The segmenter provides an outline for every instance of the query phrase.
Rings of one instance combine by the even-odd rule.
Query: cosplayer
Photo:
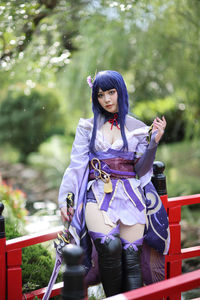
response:
[[[87,275],[93,267],[91,261],[94,248],[98,255],[98,267],[101,281],[107,297],[141,287],[143,284],[141,260],[142,250],[145,243],[156,251],[161,257],[168,252],[169,244],[169,232],[167,215],[160,199],[151,181],[152,167],[156,152],[157,146],[164,133],[166,122],[164,117],[160,118],[156,117],[151,127],[147,126],[142,122],[129,115],[129,106],[127,88],[121,75],[115,71],[100,71],[96,76],[93,83],[89,82],[92,89],[92,106],[94,117],[90,119],[80,119],[72,149],[71,162],[64,175],[60,188],[58,201],[63,221],[71,222],[69,229],[76,243],[82,246],[85,251],[85,266]],[[68,193],[74,193],[74,207],[66,208],[66,200]]]

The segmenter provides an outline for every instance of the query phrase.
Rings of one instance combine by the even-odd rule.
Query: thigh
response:
[[[88,202],[86,206],[85,214],[86,224],[88,231],[101,232],[99,233],[108,234],[115,226],[106,225],[104,219],[102,212],[100,211],[97,203]]]
[[[145,226],[146,225],[137,223],[137,224],[131,226],[125,225],[121,223],[120,224],[120,237],[121,237],[131,243],[143,237],[144,233],[144,230]]]

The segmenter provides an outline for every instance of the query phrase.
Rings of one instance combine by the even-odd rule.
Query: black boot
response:
[[[127,248],[122,250],[122,279],[122,288],[123,292],[129,291],[132,290],[139,288],[143,286],[142,278],[141,261],[140,263],[141,251],[141,246],[137,246],[136,248],[131,245]]]
[[[98,258],[99,270],[104,291],[107,297],[115,295],[121,293],[121,287],[122,275],[121,262],[122,248],[121,241],[118,235],[112,235],[112,237],[106,237],[104,241],[100,238],[95,239],[94,242],[96,249],[98,253]]]

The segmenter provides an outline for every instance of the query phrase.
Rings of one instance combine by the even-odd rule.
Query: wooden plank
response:
[[[18,250],[12,251],[7,253],[7,299],[12,300],[21,300],[22,298],[22,274],[21,265],[22,257],[22,253],[21,249],[16,249]]]
[[[62,226],[57,226],[59,227],[55,227],[52,229],[42,232],[29,235],[20,237],[18,238],[12,239],[6,242],[6,251],[11,251],[11,250],[23,248],[29,246],[40,243],[45,242],[49,240],[56,239],[57,237],[58,232],[60,232],[62,231],[64,227]]]
[[[165,261],[167,262],[177,260],[181,260],[189,258],[196,257],[200,256],[200,246],[193,246],[195,247],[190,247],[182,249],[181,248],[181,252],[180,254],[166,255],[165,257]]]
[[[170,245],[169,251],[169,255],[176,254],[180,254],[181,252],[181,226],[178,224],[169,224],[171,240]]]
[[[131,291],[111,297],[110,297],[106,299],[113,300],[150,300],[148,299],[158,300],[163,299],[163,297],[180,294],[181,292],[196,288],[200,286],[200,270],[197,270],[186,274],[180,275],[176,277],[150,285],[141,288],[136,290]],[[168,299],[172,299],[171,297]]]
[[[41,300],[44,295],[46,290],[46,286],[45,288],[42,288],[29,293],[23,295],[22,299],[25,300],[30,300],[35,299],[33,298],[37,296]],[[59,282],[61,283],[54,284],[50,297],[53,297],[61,294],[61,291],[63,287],[63,282]]]
[[[6,239],[4,238],[0,238],[0,299],[2,300],[6,300],[6,264],[5,247]]]
[[[168,207],[181,206],[189,205],[192,204],[196,204],[200,203],[200,194],[197,194],[193,195],[177,197],[168,198],[167,208]]]

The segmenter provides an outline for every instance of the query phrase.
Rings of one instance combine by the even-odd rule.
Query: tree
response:
[[[48,91],[42,91],[35,88],[30,91],[30,94],[26,95],[23,90],[18,92],[13,91],[8,93],[6,98],[2,102],[0,108],[0,129],[1,133],[0,138],[1,143],[9,143],[19,150],[21,154],[21,161],[25,162],[29,153],[36,151],[39,145],[46,139],[53,134],[62,132],[62,127],[60,130],[60,122],[62,125],[61,114],[59,110],[59,101],[55,94],[51,93]]]

